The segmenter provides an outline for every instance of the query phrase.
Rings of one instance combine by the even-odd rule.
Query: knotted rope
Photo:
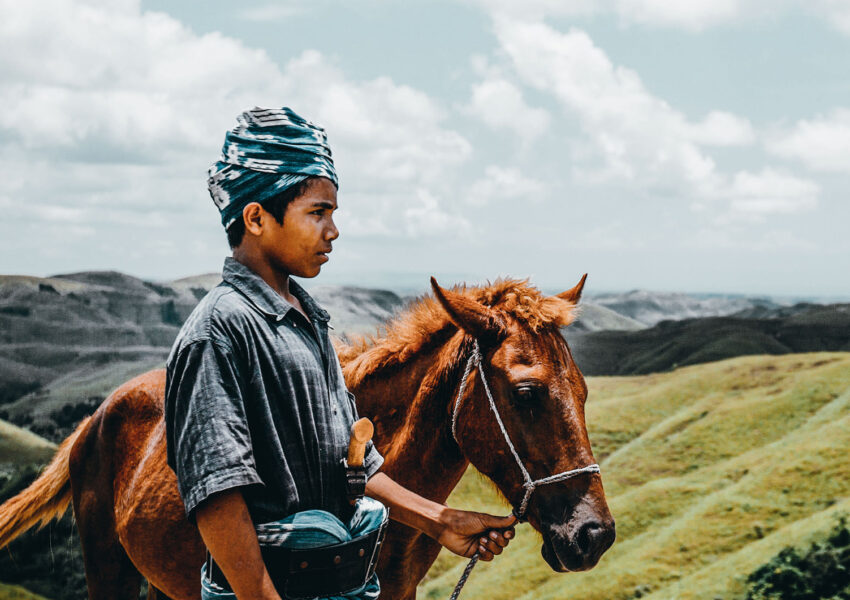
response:
[[[600,473],[600,468],[598,464],[593,464],[580,468],[566,471],[536,480],[532,479],[520,458],[507,432],[497,408],[484,371],[482,357],[477,339],[473,339],[473,351],[467,363],[461,382],[453,409],[452,418],[452,435],[460,448],[460,443],[457,437],[456,430],[457,418],[461,399],[465,392],[473,367],[477,367],[490,407],[495,417],[500,430],[516,463],[519,467],[524,479],[523,487],[525,491],[518,510],[514,508],[512,512],[520,522],[525,521],[524,517],[531,496],[537,486],[560,482],[585,473]],[[449,600],[457,599],[472,570],[481,556],[476,552],[468,563]]]

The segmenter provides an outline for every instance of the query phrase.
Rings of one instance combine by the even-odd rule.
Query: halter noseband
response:
[[[596,463],[580,468],[566,471],[536,480],[532,479],[511,441],[497,408],[484,373],[482,357],[477,339],[473,339],[473,351],[467,363],[461,382],[453,409],[452,420],[452,434],[456,442],[460,446],[456,433],[456,424],[461,399],[465,391],[473,366],[477,367],[490,407],[493,412],[501,432],[515,461],[519,467],[524,480],[523,486],[525,493],[518,510],[514,508],[512,512],[519,521],[524,521],[525,513],[531,496],[537,486],[559,482],[586,473],[600,473],[600,467]]]

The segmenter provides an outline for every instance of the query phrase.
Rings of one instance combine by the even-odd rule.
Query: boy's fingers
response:
[[[503,532],[495,531],[489,531],[489,538],[492,540],[502,548],[508,546],[508,540],[505,536]]]
[[[479,545],[486,548],[487,550],[495,555],[501,554],[503,547],[496,542],[495,540],[486,538],[480,538]]]

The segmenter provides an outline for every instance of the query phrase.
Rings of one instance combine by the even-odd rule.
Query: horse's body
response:
[[[348,386],[358,398],[358,411],[376,424],[376,445],[385,458],[383,471],[407,488],[438,502],[444,502],[471,462],[515,505],[522,494],[522,481],[493,422],[479,385],[471,382],[459,414],[457,443],[451,433],[452,406],[472,337],[480,339],[494,390],[511,436],[529,471],[540,477],[593,462],[584,426],[583,405],[586,388],[557,327],[571,321],[571,311],[580,294],[582,283],[559,297],[545,298],[519,282],[505,282],[459,294],[435,288],[439,303],[427,298],[395,322],[384,339],[339,350]],[[199,599],[199,571],[205,551],[197,529],[186,520],[173,471],[167,466],[163,406],[165,372],[149,372],[121,386],[63,442],[53,461],[34,484],[0,507],[0,547],[40,520],[44,523],[61,514],[72,499],[83,549],[89,594],[91,600],[136,600],[143,575],[151,586],[150,598]],[[598,475],[587,475],[534,492],[528,514],[529,522],[544,535],[543,556],[556,571],[591,568],[613,540],[613,525]],[[409,600],[441,548],[435,541],[404,525],[391,523],[378,568],[383,598]],[[529,389],[546,392],[531,406],[511,404],[514,387],[526,403]]]

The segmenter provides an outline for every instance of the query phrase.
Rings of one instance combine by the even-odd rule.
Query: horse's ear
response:
[[[431,277],[431,283],[435,296],[452,321],[456,325],[467,333],[477,338],[497,336],[503,332],[505,327],[504,322],[494,310],[482,304],[463,295],[441,288],[437,283],[434,277]]]
[[[557,297],[575,305],[579,302],[587,276],[586,272],[577,285],[570,289],[557,295]]]
[[[547,297],[544,301],[543,306],[552,316],[552,320],[557,323],[559,327],[565,327],[572,323],[578,315],[578,310],[577,306],[586,280],[587,274],[585,274],[577,285],[570,289],[555,296]]]

